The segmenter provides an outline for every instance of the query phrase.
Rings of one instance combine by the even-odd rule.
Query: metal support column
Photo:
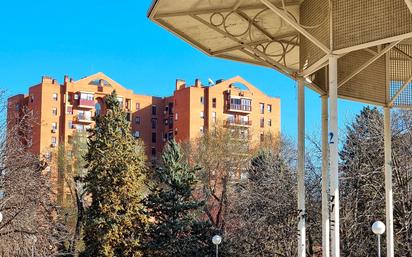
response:
[[[387,233],[386,237],[387,243],[387,257],[394,257],[394,242],[393,219],[393,200],[392,177],[392,171],[391,140],[391,133],[392,135],[391,126],[391,119],[390,108],[386,107],[384,109],[384,146],[385,164],[384,168],[385,176],[385,188],[386,210],[386,229]]]
[[[330,219],[331,227],[331,247],[332,257],[340,257],[340,247],[339,214],[340,205],[339,204],[339,188],[338,165],[338,96],[337,65],[337,56],[333,55],[330,55],[329,60],[329,92],[330,108],[329,139],[330,161],[330,170],[331,176],[330,185],[331,221]]]
[[[305,197],[305,108],[304,91],[305,87],[303,78],[299,78],[298,81],[298,201],[299,219],[298,228],[299,232],[298,253],[298,257],[306,257],[306,220]]]
[[[329,182],[328,157],[328,95],[322,95],[321,97],[322,111],[321,116],[322,132],[322,257],[330,257],[330,233],[329,210]]]

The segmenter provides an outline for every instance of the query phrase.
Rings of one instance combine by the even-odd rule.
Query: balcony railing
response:
[[[230,104],[229,109],[231,111],[236,111],[247,112],[251,112],[252,110],[251,105],[234,104]]]
[[[79,107],[88,108],[94,108],[95,106],[95,102],[94,100],[80,99],[79,100]]]
[[[91,116],[87,116],[83,114],[78,114],[77,117],[77,121],[82,122],[91,122],[93,121]]]
[[[236,119],[227,119],[225,123],[228,126],[250,126],[252,125],[252,121],[248,120]]]

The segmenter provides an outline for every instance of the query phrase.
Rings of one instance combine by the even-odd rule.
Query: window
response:
[[[152,134],[152,143],[156,143],[157,139],[156,141],[157,137],[157,135],[154,131]]]
[[[76,130],[76,131],[81,132],[85,131],[85,129],[84,125],[79,124],[75,124],[74,127]]]
[[[85,111],[79,110],[78,113],[78,117],[77,115],[78,120],[91,121],[92,119],[92,112],[90,111]]]
[[[260,121],[260,127],[263,128],[264,128],[264,118],[261,118]]]
[[[52,127],[51,125],[52,128],[52,131],[55,132],[56,132],[57,128],[57,123],[53,122],[55,123],[52,123]]]
[[[140,138],[140,131],[135,131],[133,135],[134,135],[135,138]]]
[[[251,110],[251,99],[239,98],[231,98],[230,101],[230,108],[236,110],[240,110],[250,112]]]
[[[175,115],[175,119],[177,122],[178,118],[178,113],[176,113]]]
[[[123,107],[123,97],[117,97],[117,99],[119,103],[120,107]]]
[[[267,106],[267,110],[270,114],[272,111],[272,105],[268,104]]]
[[[45,158],[50,161],[51,161],[53,156],[52,153],[53,152],[48,152],[45,154]]]
[[[135,124],[136,124],[140,125],[141,123],[141,117],[140,116],[136,116],[135,119]]]
[[[200,133],[203,134],[204,132],[204,127],[202,125],[200,128]]]
[[[32,94],[30,94],[30,102],[33,103],[34,101],[34,95]]]
[[[100,116],[101,112],[101,104],[100,103],[96,103],[95,106],[95,112],[96,116]]]
[[[202,110],[200,113],[200,118],[203,119],[204,119],[204,112]]]
[[[80,99],[82,100],[93,101],[94,99],[94,94],[88,93],[81,93],[80,95]]]
[[[168,104],[169,106],[168,110],[169,108],[169,114],[173,114],[173,103],[170,103]]]
[[[241,125],[250,125],[249,118],[249,116],[242,116],[241,115],[240,120]]]
[[[15,111],[19,111],[20,107],[20,104],[18,103],[16,104],[15,105]]]
[[[216,98],[213,98],[212,101],[212,107],[215,108],[216,108]]]
[[[68,113],[66,114],[73,115],[73,107],[71,106],[67,106],[66,112]]]
[[[251,111],[251,99],[247,99],[243,98],[241,100],[241,104],[244,106],[245,110],[250,111]]]
[[[240,131],[240,135],[242,139],[246,139],[247,140],[249,136],[249,132],[246,128],[246,130],[242,130]]]
[[[263,114],[264,114],[264,103],[260,103],[260,113]]]
[[[169,129],[172,129],[173,127],[173,117],[169,117],[169,123],[168,121],[169,125]]]
[[[68,129],[73,129],[73,123],[70,119],[68,122]]]
[[[216,112],[212,112],[212,122],[215,123],[216,123]]]
[[[230,99],[231,105],[233,105],[240,106],[241,104],[241,99],[239,98],[232,98]]]
[[[151,123],[151,125],[152,129],[156,129],[157,125],[157,119],[156,118],[152,118]]]
[[[271,127],[272,125],[272,120],[270,119],[268,119],[268,126]]]
[[[151,155],[152,157],[156,157],[156,149],[157,148],[153,147],[151,149]]]
[[[170,121],[168,119],[164,119],[164,125],[168,125],[168,121]]]
[[[58,94],[57,93],[53,93],[53,97],[52,98],[54,101],[58,101]]]
[[[203,104],[204,104],[204,97],[202,95],[200,98],[200,103]]]
[[[260,141],[263,142],[264,140],[264,134],[262,131],[260,134]]]
[[[131,112],[127,112],[126,115],[126,120],[130,122],[132,121],[132,116]]]
[[[56,137],[52,137],[51,140],[52,145],[56,146],[55,145],[57,144],[57,140]]]
[[[139,111],[140,109],[140,103],[136,103],[136,111]]]
[[[157,106],[156,105],[152,105],[152,115],[156,115],[157,113]]]
[[[167,136],[168,140],[172,140],[173,138],[173,131],[169,131]]]
[[[230,124],[234,123],[235,119],[235,116],[233,114],[229,114],[227,117],[227,119],[229,123]]]
[[[52,110],[52,114],[53,116],[57,116],[58,112],[57,114],[57,108],[53,107]]]

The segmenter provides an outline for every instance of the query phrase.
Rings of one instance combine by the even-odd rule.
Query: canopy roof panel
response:
[[[412,28],[412,15],[405,0],[372,0],[368,1],[348,0],[330,1],[326,0],[154,0],[149,12],[149,18],[210,56],[233,60],[273,68],[293,78],[305,77],[311,88],[323,94],[328,92],[327,77],[328,56],[331,54],[338,55],[339,85],[339,97],[375,104],[397,106],[412,106],[412,89],[410,85],[412,78],[412,50],[411,46]]]

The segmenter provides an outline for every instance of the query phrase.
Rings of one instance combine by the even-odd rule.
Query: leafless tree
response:
[[[246,177],[237,184],[230,193],[225,239],[227,244],[226,251],[229,256],[286,256],[290,257],[297,256],[297,240],[298,234],[297,227],[298,221],[297,198],[296,155],[296,150],[291,140],[279,138],[264,146],[252,161]],[[318,208],[320,199],[319,195],[318,176],[311,175],[312,170],[317,173],[317,169],[308,162],[306,166],[309,171],[306,177],[306,184],[309,196],[307,201],[308,217],[308,239],[307,256],[314,256],[319,254],[318,240],[319,228],[319,217],[314,209]]]
[[[219,230],[224,231],[228,200],[228,191],[233,181],[237,180],[242,176],[242,172],[248,167],[251,155],[250,154],[251,149],[248,143],[247,137],[249,136],[239,129],[233,128],[226,128],[221,126],[218,126],[206,132],[203,136],[184,147],[191,162],[199,165],[203,168],[199,176],[201,187],[199,191],[199,197],[203,197],[207,202],[205,209],[205,213],[212,224]]]
[[[342,204],[341,209],[342,218],[341,222],[342,246],[343,255],[351,257],[376,256],[376,238],[371,231],[371,224],[377,219],[385,221],[385,206],[383,132],[383,116],[377,109],[365,108],[347,128],[346,138],[341,153],[341,166],[340,170],[342,182],[341,191]],[[412,130],[412,125],[411,113],[406,111],[394,112],[392,126],[393,132],[392,137],[393,159],[394,203],[395,256],[412,257],[412,239],[411,235],[412,209],[412,196],[411,192],[412,184],[412,166],[410,161],[412,140],[411,134]]]
[[[52,166],[58,171],[59,175],[58,192],[60,205],[62,206],[59,215],[64,218],[64,222],[69,232],[68,239],[64,246],[65,246],[65,251],[69,253],[73,256],[77,256],[82,250],[81,238],[85,207],[87,201],[84,186],[82,179],[86,173],[84,157],[87,151],[87,141],[88,133],[81,131],[75,131],[71,137],[70,143],[66,145],[60,145],[55,154],[58,157],[54,159]]]
[[[8,257],[15,256],[31,256],[33,250],[37,256],[53,256],[57,254],[59,247],[65,239],[67,231],[61,223],[57,214],[57,208],[54,199],[54,195],[50,183],[50,176],[47,161],[42,159],[26,150],[31,141],[30,135],[34,120],[32,111],[27,110],[23,110],[21,114],[20,119],[12,121],[12,123],[2,125],[0,146],[0,168],[2,196],[0,202],[0,210],[4,218],[0,225],[0,256]]]

